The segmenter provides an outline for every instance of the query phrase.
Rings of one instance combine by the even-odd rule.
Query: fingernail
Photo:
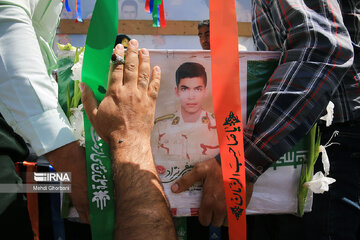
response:
[[[147,56],[149,55],[149,51],[146,49],[144,48],[140,50],[142,54],[142,55]]]
[[[84,86],[82,82],[79,83],[79,88],[81,92],[83,92]]]
[[[161,71],[160,67],[159,66],[155,66],[154,69],[155,72],[160,73]]]
[[[129,44],[130,42],[130,46],[131,45],[134,47],[138,47],[138,41],[135,39],[131,39],[133,40],[130,40]]]
[[[179,185],[176,183],[171,186],[171,190],[174,192],[177,192],[179,189]]]
[[[117,44],[116,47],[117,50],[121,50],[125,47],[121,44]]]

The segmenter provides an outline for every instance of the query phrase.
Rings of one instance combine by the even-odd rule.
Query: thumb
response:
[[[81,82],[80,81],[79,86],[80,90],[82,94],[81,95],[81,100],[86,113],[92,125],[94,125],[94,119],[97,113],[98,104],[93,92],[85,83]]]
[[[199,181],[203,179],[204,178],[203,174],[199,173],[199,171],[197,171],[195,167],[189,172],[189,173],[183,176],[174,183],[171,187],[172,192],[177,193],[183,192],[193,185],[194,183]]]

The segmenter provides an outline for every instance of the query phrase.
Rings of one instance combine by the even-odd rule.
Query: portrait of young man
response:
[[[199,205],[201,193],[201,189],[200,185],[194,185],[188,192],[184,192],[183,196],[173,194],[170,189],[170,185],[177,179],[190,171],[196,163],[205,160],[215,157],[219,152],[218,142],[214,114],[202,108],[208,96],[207,80],[207,75],[204,66],[195,62],[185,62],[178,67],[175,74],[176,85],[174,89],[174,97],[181,104],[175,111],[156,118],[151,141],[152,149],[159,176],[164,185],[165,191],[168,195],[170,202],[172,208],[176,207],[179,212],[183,207],[185,212],[176,214],[183,214],[187,215],[186,211]]]
[[[138,8],[138,4],[133,0],[126,0],[121,3],[121,8],[119,12],[119,15],[120,19],[135,19],[137,18]],[[120,3],[119,1],[119,5],[120,7]]]

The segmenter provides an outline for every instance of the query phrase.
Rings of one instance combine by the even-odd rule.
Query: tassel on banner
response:
[[[159,27],[158,22],[158,0],[154,0],[153,3],[152,13],[153,23],[153,27]]]
[[[152,14],[153,10],[154,0],[150,0],[150,4],[148,5],[150,5],[150,9],[149,13]]]
[[[80,0],[76,0],[75,7],[76,5],[76,18],[77,22],[83,22],[81,15],[81,2]]]
[[[164,4],[164,1],[162,1],[159,7],[160,15],[159,13],[160,17],[160,26],[162,27],[166,27],[166,22],[165,17],[164,6],[163,2]]]
[[[66,1],[63,0],[64,4],[67,11],[68,12],[72,11],[71,10],[69,5],[68,0],[64,0]]]
[[[145,5],[145,12],[152,14],[153,23],[153,27],[166,27],[165,13],[164,9],[164,5],[162,0],[146,0]]]
[[[151,13],[150,8],[150,0],[146,0],[145,5],[145,12],[150,13]]]

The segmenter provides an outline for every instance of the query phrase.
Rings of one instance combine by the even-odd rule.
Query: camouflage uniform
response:
[[[181,216],[187,216],[196,215],[196,209],[200,206],[201,191],[202,189],[201,184],[196,184],[187,191],[179,194],[172,193],[170,189],[171,185],[179,178],[190,171],[197,162],[206,160],[215,157],[219,152],[219,146],[217,136],[215,119],[213,114],[206,111],[202,110],[200,117],[196,122],[187,123],[183,121],[180,111],[160,117],[155,120],[155,124],[151,139],[152,151],[159,176],[164,186],[165,192],[169,199],[174,215]]]

